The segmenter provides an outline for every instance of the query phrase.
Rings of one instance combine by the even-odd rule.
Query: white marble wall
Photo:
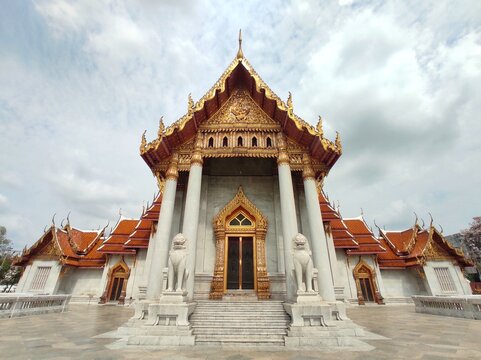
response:
[[[59,284],[59,277],[62,266],[57,260],[34,260],[32,264],[27,266],[19,282],[16,292],[23,293],[33,293],[52,294],[56,294]],[[31,290],[30,288],[33,280],[38,269],[38,267],[51,267],[48,277],[43,290]]]
[[[428,295],[422,279],[414,269],[381,269],[381,273],[384,285],[385,292],[383,295],[386,301],[386,302],[401,301],[405,299],[409,302],[412,295]]]
[[[427,286],[429,294],[434,296],[441,295],[470,295],[471,291],[469,285],[463,275],[459,267],[454,265],[449,261],[428,261],[423,268],[426,278]],[[456,290],[451,292],[444,292],[441,288],[437,277],[433,269],[437,267],[447,267],[451,277],[452,278],[456,288]]]
[[[102,295],[102,289],[100,287],[103,269],[96,268],[92,269],[86,268],[69,268],[61,278],[57,294],[70,294],[74,297],[87,297],[91,295],[97,299]]]

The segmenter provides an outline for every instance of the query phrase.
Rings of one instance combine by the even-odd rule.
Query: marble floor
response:
[[[94,337],[113,330],[132,316],[133,310],[114,306],[80,305],[72,305],[67,313],[42,315],[20,318],[0,320],[0,359],[192,359],[221,359],[238,360],[261,359],[293,359],[297,360],[318,359],[426,359],[481,359],[481,321],[462,319],[415,313],[413,306],[374,306],[349,308],[348,314],[353,320],[370,332],[381,334],[387,338],[383,340],[364,340],[376,349],[366,352],[336,352],[326,353],[321,350],[288,351],[283,348],[278,349],[232,348],[202,348],[150,350],[130,349],[115,350],[107,348],[115,340]]]

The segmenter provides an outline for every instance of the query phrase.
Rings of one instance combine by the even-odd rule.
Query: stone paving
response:
[[[320,349],[288,351],[283,348],[263,349],[241,347],[237,348],[219,348],[197,347],[185,349],[166,349],[160,350],[138,349],[115,349],[114,339],[100,338],[95,336],[114,330],[134,314],[132,309],[111,306],[83,305],[71,305],[68,313],[37,315],[28,317],[0,320],[0,359],[156,359],[219,359],[238,360],[261,359],[293,359],[297,360],[326,359],[467,359],[481,359],[481,321],[422,314],[415,314],[413,306],[378,306],[356,307],[348,309],[348,315],[356,322],[371,332],[383,335],[388,339],[381,340],[364,340],[376,349],[365,352],[335,352],[327,353]]]

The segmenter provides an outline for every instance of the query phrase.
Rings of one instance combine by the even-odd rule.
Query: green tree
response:
[[[0,226],[0,284],[5,285],[9,285],[9,288],[16,283],[10,284],[16,279],[20,277],[16,273],[21,271],[17,269],[11,267],[12,261],[13,261],[14,253],[12,246],[12,241],[6,237],[7,231],[4,226]],[[15,281],[18,282],[18,280]]]

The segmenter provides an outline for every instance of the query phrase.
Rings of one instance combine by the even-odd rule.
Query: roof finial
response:
[[[147,144],[146,136],[145,135],[147,130],[145,130],[142,135],[141,139],[140,150],[141,154],[143,153]]]
[[[239,48],[237,54],[237,59],[242,59],[244,57],[242,49],[242,33],[240,28],[239,33],[238,41],[239,43]]]
[[[433,224],[433,218],[431,213],[429,211],[428,213],[430,217],[430,228],[432,228]]]
[[[338,150],[342,151],[342,146],[340,138],[340,135],[338,131],[336,131],[335,145]]]
[[[321,116],[319,114],[319,119],[317,125],[316,124],[316,129],[318,133],[319,136],[322,137],[323,137],[323,121]]]
[[[159,139],[163,137],[165,130],[165,126],[163,122],[163,116],[161,116],[159,120],[158,139],[159,137]],[[144,134],[145,136],[145,131]]]
[[[287,103],[288,109],[292,110],[293,108],[293,106],[292,95],[290,91],[288,92],[288,96]]]
[[[188,113],[191,114],[193,113],[195,104],[194,105],[194,101],[192,97],[191,93],[189,93],[188,98]]]

